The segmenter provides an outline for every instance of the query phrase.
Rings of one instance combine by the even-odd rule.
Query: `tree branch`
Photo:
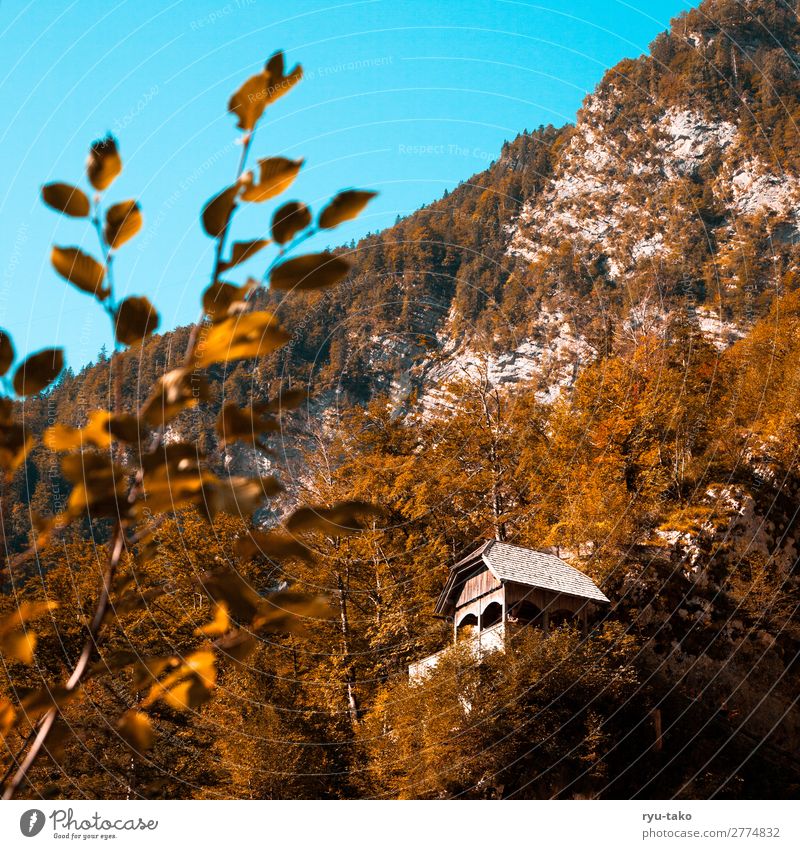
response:
[[[108,564],[103,577],[103,582],[88,635],[78,660],[67,682],[65,689],[70,692],[79,686],[86,672],[93,650],[98,647],[99,636],[109,608],[112,587],[125,545],[125,534],[121,515],[115,525]],[[24,781],[45,745],[59,712],[58,706],[54,705],[40,720],[26,740],[17,756],[17,761],[29,743],[30,747],[22,763],[17,769],[2,796],[3,800],[11,800]],[[111,269],[113,259],[101,227],[98,208],[96,206],[92,222],[97,233],[101,248],[105,253],[107,271],[111,288],[111,308],[106,310],[112,322],[112,330],[116,341],[115,312],[116,300],[114,296]],[[212,284],[218,281],[224,248],[235,208],[234,207],[217,242],[211,279]],[[122,401],[122,357],[119,353],[117,367],[114,371],[114,396],[112,404],[114,412],[120,412]],[[244,171],[254,135],[252,130],[244,136],[242,153],[238,164],[235,181],[239,181]],[[203,313],[192,329],[187,347],[185,361],[188,366],[204,317]],[[133,484],[127,499],[129,503],[134,503],[143,478],[140,471]],[[164,430],[162,425],[156,433],[151,450],[155,452],[162,443]]]

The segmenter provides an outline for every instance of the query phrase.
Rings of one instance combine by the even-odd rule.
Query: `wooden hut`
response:
[[[585,629],[589,618],[598,605],[608,604],[609,600],[588,576],[553,555],[490,539],[461,558],[451,567],[449,576],[436,604],[435,613],[453,621],[453,641],[468,638],[477,652],[502,648],[507,632],[515,627],[539,627],[546,633],[563,622],[578,620]],[[409,671],[412,677],[418,677],[438,663],[439,653],[410,665]]]

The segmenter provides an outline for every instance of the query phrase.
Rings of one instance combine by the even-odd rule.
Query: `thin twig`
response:
[[[211,277],[210,287],[218,283],[221,271],[222,257],[231,223],[236,209],[235,204],[217,241]],[[234,184],[240,181],[244,173],[248,156],[255,134],[255,128],[243,137],[242,144],[242,152],[238,166]],[[194,324],[190,333],[185,354],[185,364],[188,365],[195,348],[200,330],[204,324],[205,312],[201,312],[199,320]]]
[[[109,608],[112,587],[125,545],[125,535],[121,516],[115,525],[109,561],[104,576],[100,595],[84,646],[65,688],[69,692],[74,691],[80,684],[87,670],[93,650],[98,647],[98,638]],[[11,799],[26,779],[28,773],[44,747],[59,713],[58,705],[54,705],[42,718],[29,735],[15,759],[15,763],[31,740],[30,749],[3,793],[3,800]],[[105,240],[96,206],[93,222],[102,248],[105,252],[107,272],[111,289],[110,307],[105,310],[110,316],[116,339],[115,317],[116,307],[111,274],[112,254]],[[222,256],[234,211],[234,207],[217,242],[211,279],[212,285],[218,281],[222,262]],[[254,135],[252,131],[243,138],[243,147],[236,174],[235,183],[240,180],[244,171]],[[122,355],[118,354],[119,366],[116,371],[113,407],[115,412],[121,412],[121,395]],[[185,357],[185,365],[189,365],[204,318],[203,313],[192,329]],[[143,479],[140,471],[128,495],[128,503],[134,503]],[[152,451],[157,450],[163,439],[164,429],[162,425],[154,436]],[[1,788],[8,777],[9,771],[0,784]]]
[[[123,360],[121,347],[116,337],[116,316],[118,305],[116,298],[116,289],[114,280],[113,265],[114,256],[112,248],[107,241],[101,224],[99,203],[96,203],[92,220],[98,240],[101,251],[104,257],[110,293],[107,304],[104,304],[104,308],[111,322],[114,347],[110,365],[113,382],[112,411],[116,413],[122,413],[122,392]]]
[[[66,692],[72,692],[78,687],[87,669],[108,609],[113,581],[124,549],[125,537],[122,521],[120,518],[115,525],[110,556],[94,615],[79,658],[65,686]],[[3,795],[4,801],[12,798],[45,745],[59,712],[58,706],[54,705],[33,728],[14,761],[16,762],[29,743],[31,746],[23,762],[18,768]],[[112,331],[116,337],[115,317],[116,309],[113,275],[113,254],[105,238],[100,220],[99,204],[96,203],[92,220],[105,261],[110,291],[110,305],[105,309],[111,321]],[[118,350],[110,365],[113,370],[114,384],[112,406],[113,412],[120,412],[122,405],[122,355]],[[4,785],[8,777],[8,771],[0,785]]]
[[[30,743],[36,734],[37,728],[36,726],[32,727],[22,744],[22,745],[16,754],[12,756],[12,760],[8,768],[0,781],[0,787],[4,787],[6,782],[11,776],[19,764],[21,758]]]
[[[87,669],[92,652],[98,643],[98,637],[109,606],[113,579],[124,548],[124,538],[121,523],[117,523],[115,530],[110,559],[104,575],[102,589],[92,621],[89,628],[89,632],[78,660],[65,686],[66,692],[72,692],[78,687]],[[55,705],[47,711],[37,727],[35,737],[24,760],[17,770],[2,796],[3,800],[8,800],[14,797],[16,791],[25,780],[28,772],[38,757],[57,718],[59,711],[59,706]]]

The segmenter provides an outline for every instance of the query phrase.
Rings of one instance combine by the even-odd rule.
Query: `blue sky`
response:
[[[568,123],[606,69],[624,57],[640,55],[672,16],[696,4],[678,0],[578,0],[536,3],[513,0],[366,0],[362,2],[234,0],[22,2],[0,2],[0,163],[0,326],[11,333],[20,356],[51,344],[64,346],[73,369],[93,359],[103,343],[112,347],[107,318],[92,300],[58,278],[49,263],[50,244],[79,245],[96,254],[95,236],[84,222],[60,217],[40,204],[40,184],[55,180],[85,184],[83,166],[89,143],[109,130],[117,134],[125,169],[107,194],[110,201],[139,198],[146,219],[142,233],[120,250],[115,264],[118,295],[145,294],[158,306],[163,329],[194,321],[212,262],[213,243],[201,231],[198,214],[206,199],[231,182],[239,153],[234,117],[226,113],[227,97],[278,48],[285,49],[288,63],[302,62],[307,79],[267,111],[256,138],[253,154],[306,157],[306,168],[284,199],[300,198],[316,209],[340,187],[374,188],[382,193],[358,221],[329,235],[319,248],[381,229],[487,166],[506,139],[544,123]],[[255,238],[267,231],[272,205],[252,205],[235,220],[235,238]],[[262,272],[267,251],[243,267],[241,277]]]

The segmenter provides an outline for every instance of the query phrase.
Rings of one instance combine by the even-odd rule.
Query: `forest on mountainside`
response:
[[[381,796],[672,796],[790,796],[798,787],[791,721],[778,722],[766,743],[750,758],[753,744],[790,705],[798,684],[798,583],[793,556],[800,477],[796,399],[800,327],[800,293],[783,297],[746,339],[721,354],[685,322],[664,338],[645,337],[583,372],[571,397],[546,407],[523,385],[503,394],[476,380],[451,387],[461,403],[444,415],[399,419],[383,398],[351,409],[324,452],[309,452],[300,499],[314,504],[368,497],[384,505],[388,518],[357,537],[302,536],[319,554],[314,566],[295,559],[280,569],[267,559],[241,557],[236,542],[247,529],[239,518],[217,517],[212,533],[195,511],[181,511],[157,530],[155,559],[126,565],[141,592],[167,588],[148,608],[119,614],[106,650],[111,658],[135,641],[155,656],[187,647],[208,603],[197,593],[196,576],[220,558],[262,592],[286,580],[329,597],[337,616],[267,638],[219,680],[219,695],[188,725],[184,714],[165,706],[156,715],[154,747],[139,761],[104,718],[134,698],[136,675],[87,682],[83,701],[64,710],[68,727],[62,759],[75,786],[61,783],[59,766],[40,764],[36,785],[89,796],[145,795],[265,798]],[[430,615],[455,551],[497,532],[518,543],[567,555],[602,586],[614,603],[585,640],[567,626],[545,642],[537,632],[523,633],[508,652],[479,666],[458,650],[420,686],[408,683],[408,663],[447,644],[450,627]],[[43,668],[55,674],[78,645],[97,573],[97,546],[79,534],[41,552],[42,571],[16,586],[3,605],[54,596],[69,600],[40,634],[37,668],[9,666],[7,683],[34,685]],[[737,523],[747,499],[773,530],[762,539]],[[762,682],[777,676],[778,684],[761,704],[739,680],[746,673],[760,697]],[[651,711],[664,714],[663,746],[655,752]],[[104,740],[98,764],[86,740]],[[767,387],[757,378],[767,369],[775,376]]]
[[[257,309],[275,309],[293,337],[274,354],[208,365],[208,403],[184,410],[167,425],[167,439],[196,446],[218,476],[240,467],[275,473],[286,490],[249,518],[232,509],[210,517],[192,508],[169,511],[146,542],[147,558],[134,549],[121,560],[119,604],[80,698],[67,702],[49,747],[31,772],[32,793],[58,798],[586,798],[792,798],[800,787],[797,714],[800,580],[797,571],[800,312],[797,221],[783,210],[735,211],[732,177],[709,142],[697,166],[673,174],[657,119],[668,109],[690,107],[708,120],[736,124],[735,162],[765,161],[787,185],[798,175],[798,10],[776,0],[706,0],[654,41],[650,55],[624,61],[607,73],[573,127],[543,127],[508,142],[490,168],[387,230],[335,251],[353,266],[339,287],[282,299],[267,290],[252,300]],[[456,645],[423,684],[408,681],[407,664],[446,645],[452,631],[431,613],[454,557],[477,540],[493,536],[557,553],[593,578],[612,601],[585,636],[565,626],[546,640],[531,628],[481,665]],[[8,661],[0,674],[0,706],[28,697],[45,680],[62,680],[83,646],[113,521],[86,517],[2,575],[0,619],[23,603],[58,597],[62,605],[37,624],[36,662]],[[143,751],[110,720],[142,701],[152,671],[141,658],[190,657],[200,626],[217,614],[202,581],[218,568],[264,597],[288,585],[325,598],[329,617],[290,617],[254,640],[222,643],[214,697],[185,712],[162,700],[150,707],[153,744]],[[133,414],[184,356],[192,331],[179,327],[61,378],[50,390],[14,405],[35,437],[55,422],[82,427],[90,410],[109,409],[119,367],[123,411]],[[620,198],[646,198],[603,239],[635,244],[646,213],[664,248],[617,272],[601,239],[577,239],[536,222],[551,209],[548,192],[585,166],[584,148],[571,146],[586,126],[616,153],[601,177],[624,182],[623,194],[576,207],[588,216],[616,214]],[[55,452],[37,442],[5,485],[1,513],[5,550],[12,560],[38,538],[40,521],[61,512],[72,488]],[[551,344],[543,314],[557,314],[586,350],[553,400],[541,398],[549,377],[494,383],[485,362],[525,340]],[[249,543],[301,504],[335,504],[352,499],[382,506],[358,535],[304,528],[286,558],[268,557]],[[225,445],[216,426],[224,404],[266,405],[280,393],[300,389],[306,400],[266,436],[267,447]],[[465,348],[471,364],[432,387],[431,370]],[[706,309],[728,324],[733,345],[710,335],[701,324]],[[228,609],[233,621],[248,620],[254,601],[243,588]],[[622,166],[631,156],[646,156],[653,173],[633,174]],[[520,231],[536,246],[530,255],[513,247]],[[9,736],[13,752],[27,733],[20,725]],[[643,304],[656,305],[648,322],[636,310]],[[653,138],[648,149],[632,125]]]

